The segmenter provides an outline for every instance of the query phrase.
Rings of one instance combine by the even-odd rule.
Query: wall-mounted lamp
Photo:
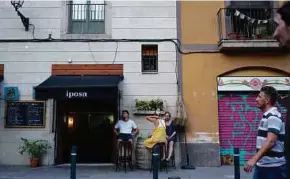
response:
[[[69,116],[68,119],[68,128],[73,128],[73,126],[74,120],[72,116]]]
[[[17,10],[23,5],[24,1],[11,1],[11,5],[14,7],[16,12],[17,12],[18,16],[20,16],[22,22],[25,28],[25,31],[28,31],[29,29],[29,18],[25,17],[20,11]]]

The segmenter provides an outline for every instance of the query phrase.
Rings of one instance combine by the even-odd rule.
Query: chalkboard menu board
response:
[[[7,102],[6,109],[6,122],[5,127],[9,128],[13,127],[17,128],[26,127],[32,127],[30,128],[37,127],[44,127],[45,125],[45,120],[44,122],[45,114],[45,102],[43,101],[18,101],[16,102]]]

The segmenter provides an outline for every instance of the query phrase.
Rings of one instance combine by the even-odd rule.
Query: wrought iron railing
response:
[[[218,26],[218,30],[219,40],[260,40],[273,39],[273,34],[275,30],[275,24],[273,18],[275,14],[277,9],[271,8],[272,9],[259,8],[261,9],[253,8],[241,8],[237,9],[229,8],[221,8],[217,14]]]
[[[68,4],[67,4],[69,12],[69,31],[72,33],[101,33],[104,31],[105,27],[105,4],[86,4],[74,3],[70,3]]]

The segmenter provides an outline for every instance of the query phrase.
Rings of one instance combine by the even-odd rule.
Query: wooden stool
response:
[[[175,143],[174,141],[172,154],[169,161],[170,163],[171,161],[171,167],[175,168],[176,170],[175,157]],[[166,145],[169,146],[169,145],[170,144]],[[167,150],[168,150],[168,149],[167,148]],[[168,154],[167,153],[167,155],[168,155]]]
[[[161,171],[164,166],[166,170],[166,172],[168,172],[167,167],[167,163],[166,161],[162,161],[163,155],[164,155],[163,153],[165,152],[165,157],[167,154],[167,150],[166,145],[163,141],[162,143],[161,143],[154,144],[159,146],[159,161],[160,167],[159,165],[160,171]],[[152,153],[151,169],[150,172],[154,171],[153,170],[153,151]]]
[[[121,167],[123,163],[123,165],[125,170],[125,174],[127,171],[127,162],[129,166],[133,171],[132,158],[132,147],[131,142],[127,141],[119,141],[118,148],[116,156],[117,156],[116,163],[116,173],[118,170],[120,165]]]

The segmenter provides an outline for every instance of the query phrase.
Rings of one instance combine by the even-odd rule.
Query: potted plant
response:
[[[41,157],[48,152],[46,151],[51,148],[51,147],[46,140],[41,140],[31,141],[27,139],[23,138],[20,139],[24,142],[22,146],[19,147],[19,152],[22,156],[26,151],[30,157],[31,168],[32,166],[33,168],[39,166],[40,161],[39,163]]]
[[[231,40],[239,40],[240,39],[240,35],[238,33],[232,32],[228,34],[228,38]]]

